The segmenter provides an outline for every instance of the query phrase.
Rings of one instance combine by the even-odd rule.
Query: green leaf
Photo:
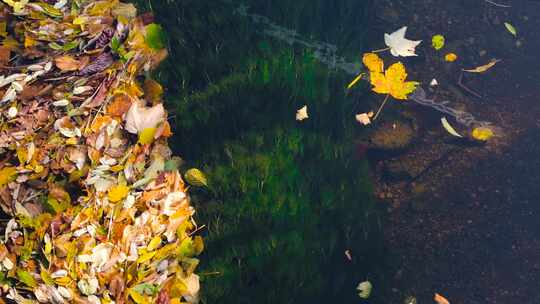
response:
[[[63,47],[62,46],[55,42],[51,42],[50,44],[49,42],[49,47],[53,49],[54,50],[63,50]]]
[[[17,276],[20,282],[21,282],[28,286],[33,288],[37,286],[37,284],[34,278],[30,273],[26,271],[21,269],[17,269]]]
[[[131,289],[142,295],[146,294],[147,295],[152,296],[156,295],[159,291],[159,287],[158,286],[153,284],[144,283],[142,284],[137,285]]]
[[[112,51],[116,53],[116,51],[117,53],[120,46],[120,43],[117,37],[113,37],[111,40],[111,47]]]
[[[153,49],[161,49],[165,47],[165,33],[161,26],[157,24],[153,23],[146,26],[146,35],[145,40],[148,46]]]
[[[511,24],[507,22],[504,23],[504,24],[506,28],[512,35],[517,36],[517,31],[515,27]]]
[[[445,43],[445,38],[443,35],[437,34],[432,37],[432,45],[435,50],[439,50],[444,47]]]

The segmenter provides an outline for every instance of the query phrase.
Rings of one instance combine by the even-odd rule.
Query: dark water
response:
[[[205,250],[200,267],[204,303],[399,303],[411,295],[423,303],[431,303],[434,292],[446,295],[452,303],[524,303],[535,303],[528,298],[540,264],[533,251],[538,248],[536,194],[537,119],[538,65],[540,5],[537,1],[506,1],[510,9],[480,0],[454,1],[360,1],[356,0],[218,1],[153,1],[140,3],[141,8],[154,11],[157,21],[165,26],[169,35],[170,58],[158,75],[168,88],[169,107],[175,116],[174,149],[192,166],[203,168],[210,180],[211,189],[195,190],[193,197],[199,215],[198,221],[207,225]],[[439,126],[442,113],[411,101],[400,103],[391,99],[377,122],[366,128],[355,121],[355,114],[377,109],[384,96],[372,93],[365,80],[351,91],[345,89],[360,68],[362,53],[385,47],[383,35],[408,25],[407,39],[424,40],[417,50],[419,57],[393,58],[388,52],[380,54],[386,62],[403,61],[412,80],[418,80],[426,90],[432,78],[437,78],[441,87],[427,93],[449,100],[452,106],[493,124],[497,137],[491,144],[467,145],[453,139]],[[486,64],[491,58],[504,59],[485,74],[460,76],[462,69]],[[370,300],[358,298],[356,284],[367,279],[375,285]],[[439,53],[430,47],[433,34],[443,34],[448,42]],[[296,110],[307,104],[310,119],[295,121]],[[375,139],[406,140],[402,147],[380,145]],[[453,65],[441,59],[446,52],[455,52],[459,59]],[[391,164],[414,164],[397,173],[385,169]],[[410,125],[411,135],[404,131],[388,132],[398,124]],[[462,125],[449,117],[460,133],[470,132],[471,125]],[[512,23],[519,31],[516,38],[505,29],[504,22]],[[427,190],[415,196],[419,184]]]

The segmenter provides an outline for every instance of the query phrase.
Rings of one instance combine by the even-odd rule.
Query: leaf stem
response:
[[[391,49],[389,48],[391,47],[387,47],[387,48],[375,50],[371,51],[371,53],[376,53],[383,52]]]
[[[389,94],[387,94],[381,105],[378,109],[375,115],[372,120],[373,121],[375,121],[380,113],[381,113],[382,110],[389,98]]]

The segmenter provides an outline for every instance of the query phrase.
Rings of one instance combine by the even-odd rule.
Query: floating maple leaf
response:
[[[390,34],[385,33],[384,37],[385,43],[390,49],[392,55],[397,57],[400,56],[404,57],[413,56],[418,56],[415,53],[415,48],[423,41],[415,41],[406,39],[405,34],[408,27],[405,26]]]
[[[413,92],[419,83],[414,81],[405,81],[407,75],[405,67],[401,62],[394,63],[382,74],[382,60],[380,61],[375,58],[376,54],[370,53],[374,55],[364,55],[364,63],[370,70],[370,81],[373,86],[373,91],[380,94],[389,94],[396,99],[404,100],[407,99],[407,95]]]

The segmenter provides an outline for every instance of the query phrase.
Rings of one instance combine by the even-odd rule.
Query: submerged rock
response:
[[[370,144],[371,148],[387,151],[393,151],[405,149],[410,145],[417,134],[417,132],[412,123],[405,121],[396,121],[392,123],[385,123],[381,125],[375,130],[370,139]]]

